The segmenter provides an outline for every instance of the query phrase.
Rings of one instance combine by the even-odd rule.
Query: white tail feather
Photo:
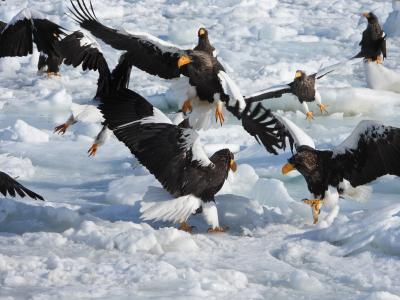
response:
[[[343,189],[342,195],[346,196],[355,201],[363,203],[368,201],[373,191],[372,187],[364,185],[358,186],[359,187],[354,187],[346,180],[345,180],[339,184],[339,188]]]
[[[141,219],[145,220],[166,221],[170,221],[176,223],[180,223],[184,222],[188,219],[191,214],[195,213],[197,209],[201,206],[201,200],[193,195],[189,195],[166,201],[150,202],[142,201],[140,210],[141,214]]]

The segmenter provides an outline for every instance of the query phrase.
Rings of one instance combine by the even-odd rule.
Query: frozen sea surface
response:
[[[95,94],[97,75],[63,66],[61,78],[49,79],[36,75],[37,51],[31,57],[0,59],[0,167],[46,198],[46,203],[24,199],[0,199],[0,299],[297,299],[400,299],[400,178],[387,176],[371,184],[374,190],[370,201],[362,204],[341,198],[337,207],[324,207],[319,226],[313,226],[310,210],[299,201],[309,195],[304,180],[298,173],[284,178],[279,171],[291,153],[270,156],[232,118],[222,127],[199,132],[203,142],[211,152],[227,144],[237,152],[238,172],[230,177],[217,197],[221,224],[231,227],[229,233],[216,235],[206,234],[206,226],[198,216],[191,219],[199,233],[190,235],[165,224],[142,223],[139,218],[140,201],[160,189],[160,185],[130,154],[123,144],[112,138],[99,152],[97,158],[88,158],[86,153],[101,125],[90,119],[76,126],[64,136],[53,135],[52,129],[67,118],[71,108],[87,102]],[[206,26],[220,59],[245,95],[273,85],[291,81],[297,68],[310,72],[355,55],[365,22],[357,28],[361,12],[374,9],[383,24],[392,11],[392,2],[367,0],[306,1],[292,0],[201,0],[187,1],[165,0],[93,0],[97,15],[106,25],[149,32],[171,42],[187,47],[195,45],[197,28]],[[400,96],[396,80],[388,87],[381,83],[374,86],[386,90],[370,90],[367,79],[376,76],[359,63],[327,76],[318,83],[323,102],[329,104],[329,116],[320,116],[314,103],[309,106],[316,114],[316,120],[310,124],[306,121],[300,105],[290,96],[266,102],[272,109],[279,110],[313,137],[320,148],[329,148],[343,141],[360,120],[368,119],[379,120],[389,125],[400,126]],[[180,83],[161,80],[134,69],[129,86],[145,96],[161,109],[168,111],[174,110],[184,95],[176,88]],[[27,5],[38,10],[67,29],[74,30],[79,27],[65,15],[69,1],[31,0],[7,0],[0,3],[0,20],[6,21]],[[385,75],[392,79],[400,75],[400,38],[394,34],[388,41],[388,59],[384,62]],[[111,66],[116,63],[119,53],[102,43],[102,48]]]

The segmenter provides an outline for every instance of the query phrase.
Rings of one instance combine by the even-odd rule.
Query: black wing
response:
[[[354,187],[366,184],[382,176],[389,174],[400,176],[400,128],[391,127],[370,121],[362,121],[345,141],[334,150],[335,155],[334,160],[344,171],[343,177],[349,181]]]
[[[137,35],[125,33],[102,25],[96,18],[91,1],[89,10],[85,2],[78,0],[77,5],[72,2],[73,10],[70,10],[81,27],[89,31],[95,36],[116,49],[128,51],[132,53],[130,63],[140,69],[150,74],[155,75],[167,79],[176,78],[180,76],[179,69],[177,63],[180,56],[184,51],[171,45],[166,45],[166,43],[156,38],[149,35]]]
[[[238,105],[235,107],[226,107],[228,111],[229,111],[237,117],[242,120],[242,124],[245,130],[257,140],[257,142],[263,144],[266,150],[271,153],[277,155],[277,149],[285,149],[287,137],[290,143],[290,146],[293,150],[293,139],[285,127],[271,112],[271,110],[267,109],[260,103],[257,103],[253,109],[251,104],[248,103],[244,111],[240,112]]]
[[[44,200],[42,196],[39,195],[28,189],[19,183],[14,179],[7,174],[3,172],[0,171],[0,193],[4,195],[2,196],[7,196],[7,194],[13,197],[14,197],[18,194],[20,197],[24,197],[27,195],[32,198],[36,200]]]
[[[1,33],[4,29],[6,26],[8,24],[1,21],[0,22],[0,35]]]
[[[55,44],[63,33],[62,28],[56,24],[43,18],[40,14],[32,10],[24,9],[11,20],[2,31],[0,35],[0,57],[15,56],[25,56],[32,53],[33,49],[33,41],[37,45],[38,51],[42,52],[51,57],[58,56],[58,53]]]
[[[168,192],[175,196],[182,196],[193,192],[194,188],[192,184],[193,180],[190,175],[194,172],[198,175],[203,173],[203,178],[207,178],[207,170],[213,166],[200,145],[197,134],[192,129],[187,129],[171,124],[168,118],[139,95],[127,89],[121,89],[109,97],[106,97],[100,107],[106,121],[105,122],[114,133],[117,138],[125,144],[136,157],[159,181]],[[195,150],[193,150],[193,144],[196,144]]]
[[[249,104],[255,102],[261,101],[274,98],[279,98],[283,96],[281,95],[288,93],[292,93],[291,84],[287,84],[289,85],[282,85],[274,86],[262,91],[260,91],[252,95],[245,97],[245,101]]]
[[[384,58],[385,60],[387,56],[386,40],[386,36],[384,36],[381,41],[381,48],[382,54]]]
[[[105,94],[109,93],[111,77],[110,71],[107,63],[102,53],[94,42],[89,39],[80,31],[75,31],[60,41],[57,46],[61,55],[64,59],[64,64],[73,66],[74,67],[81,65],[84,71],[88,70],[99,71],[98,88],[96,97],[101,98]]]

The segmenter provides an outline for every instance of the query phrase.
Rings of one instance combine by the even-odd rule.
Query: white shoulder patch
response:
[[[26,8],[22,10],[19,13],[13,17],[7,25],[4,30],[6,30],[9,26],[13,26],[15,24],[19,21],[26,20],[24,19],[31,20],[31,21],[33,25],[33,19],[45,19],[44,15],[43,15],[39,12]]]
[[[118,32],[125,35],[129,35],[141,40],[150,42],[151,43],[155,45],[159,48],[160,48],[162,52],[171,52],[184,51],[180,47],[171,43],[170,43],[148,33],[139,31],[132,31],[124,29],[119,29]]]
[[[297,147],[305,145],[315,149],[315,144],[312,138],[309,136],[307,134],[291,121],[284,117],[274,113],[273,114],[278,120],[282,122],[286,129],[289,131],[293,138],[296,146]]]
[[[364,135],[373,139],[381,138],[385,138],[385,126],[382,124],[374,121],[368,120],[362,120],[356,127],[350,135],[339,145],[333,150],[333,157],[339,154],[343,154],[349,151],[357,149],[359,141],[362,135]],[[375,137],[371,137],[373,133]]]
[[[205,167],[209,166],[213,166],[213,164],[210,160],[205,151],[200,141],[200,137],[199,136],[194,130],[190,129],[185,129],[183,130],[184,136],[186,149],[187,151],[191,150],[192,152],[192,161],[197,161],[201,166]]]
[[[221,71],[217,74],[224,92],[227,95],[234,101],[236,102],[232,103],[229,103],[229,106],[235,106],[238,101],[239,105],[240,110],[244,110],[246,106],[246,103],[242,94],[239,88],[236,84],[228,75],[228,74],[223,71]]]
[[[100,50],[101,51],[100,45],[97,42],[90,34],[86,32],[84,33],[81,31],[83,35],[83,37],[79,40],[80,44],[81,47],[88,46],[89,46],[92,48],[96,48]]]
[[[176,223],[180,223],[185,222],[189,218],[191,214],[195,213],[197,209],[201,206],[201,200],[193,195],[189,195],[176,198],[171,200],[163,201],[149,202],[151,201],[142,201],[140,210],[141,214],[141,219],[146,220],[164,221],[168,221]]]

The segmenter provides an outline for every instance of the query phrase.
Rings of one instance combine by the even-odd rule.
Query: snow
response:
[[[195,228],[195,235],[179,231],[169,222],[151,222],[140,219],[141,202],[172,199],[149,172],[139,164],[124,145],[112,136],[94,158],[87,158],[87,151],[101,127],[98,111],[76,124],[63,136],[52,134],[53,128],[66,120],[72,110],[81,111],[95,95],[98,73],[62,66],[62,77],[51,79],[36,74],[39,54],[35,49],[31,57],[0,59],[0,168],[46,198],[45,203],[28,199],[0,198],[0,298],[5,299],[205,299],[398,299],[400,295],[399,261],[400,247],[400,178],[387,175],[368,185],[374,189],[368,202],[357,202],[332,196],[330,205],[323,205],[318,226],[313,225],[310,209],[300,201],[309,196],[304,178],[297,171],[283,177],[281,169],[291,155],[289,150],[277,156],[269,155],[242,127],[239,122],[226,111],[224,124],[197,132],[208,156],[226,146],[235,153],[238,169],[236,173],[229,172],[228,180],[216,197],[219,224],[230,228],[226,234],[206,234],[208,225],[200,214],[187,219]],[[296,70],[319,70],[321,66],[329,66],[356,54],[365,22],[357,27],[360,12],[375,10],[383,24],[387,17],[393,21],[393,2],[388,0],[286,1],[221,0],[183,1],[172,0],[142,1],[120,0],[97,0],[92,2],[98,17],[105,25],[149,34],[188,49],[197,43],[197,29],[202,26],[209,30],[209,36],[229,76],[235,81],[244,96],[283,82],[291,82]],[[329,114],[321,116],[316,104],[309,104],[316,118],[312,122],[306,121],[300,104],[290,95],[263,102],[266,106],[294,123],[313,139],[318,149],[332,148],[345,140],[362,120],[376,120],[385,124],[400,127],[400,94],[393,88],[370,89],[365,66],[358,63],[344,67],[318,81],[322,104],[328,104]],[[167,81],[133,69],[130,86],[165,113],[175,111],[187,97],[186,90],[175,88],[187,79]],[[28,5],[70,31],[79,29],[73,20],[64,15],[70,4],[60,0],[0,1],[0,20],[9,20]],[[386,28],[389,57],[376,69],[384,74],[400,74],[400,39]],[[118,62],[118,52],[98,41],[111,68]]]

